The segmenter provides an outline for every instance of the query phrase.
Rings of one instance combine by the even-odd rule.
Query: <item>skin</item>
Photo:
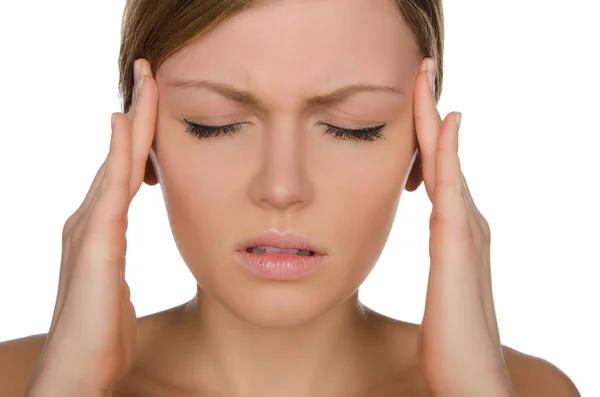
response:
[[[174,237],[187,264],[199,284],[198,298],[186,306],[185,325],[193,330],[191,360],[181,365],[183,379],[197,378],[189,387],[224,390],[235,395],[325,395],[336,390],[363,390],[379,379],[361,376],[381,351],[374,348],[377,334],[357,299],[357,289],[373,268],[385,244],[417,149],[412,106],[413,86],[421,64],[408,31],[391,2],[335,1],[319,2],[277,2],[247,10],[167,60],[155,74],[159,101],[153,154],[154,168],[164,194]],[[296,283],[267,282],[250,277],[236,266],[231,254],[237,242],[272,228],[284,232],[291,229],[323,247],[328,254],[327,265],[315,276]],[[204,88],[181,89],[169,85],[176,79],[198,79],[222,82],[249,91],[263,102],[264,110],[238,104]],[[306,99],[356,82],[390,86],[403,93],[363,92],[334,105],[306,107]],[[385,139],[374,142],[337,141],[325,133],[319,121],[346,128],[360,128],[386,124]],[[218,125],[248,122],[242,131],[224,139],[195,140],[185,133],[184,119],[203,124]],[[413,174],[410,188],[417,188],[419,175]],[[279,368],[295,363],[293,369],[282,373]],[[211,342],[218,335],[219,345]]]
[[[120,230],[100,235],[119,237],[109,244],[118,260],[126,249],[124,234],[128,205],[142,183],[160,184],[177,246],[198,283],[198,295],[188,303],[138,320],[130,304],[124,260],[95,272],[74,261],[61,265],[61,271],[80,279],[79,287],[61,288],[51,328],[41,352],[28,396],[44,395],[42,391],[74,378],[88,395],[126,395],[329,396],[578,396],[563,375],[501,346],[492,298],[489,256],[490,231],[469,193],[458,159],[458,113],[454,112],[441,121],[432,95],[425,61],[418,56],[409,30],[390,1],[324,0],[266,3],[241,13],[168,59],[151,77],[148,62],[142,59],[135,89],[142,87],[127,118],[117,113],[109,157],[101,168],[83,205],[66,224],[65,233],[76,245],[81,224],[97,224],[107,216],[117,218]],[[432,205],[430,250],[431,264],[425,313],[421,326],[385,318],[359,303],[356,291],[376,263],[388,237],[402,191],[415,191],[423,181]],[[272,228],[303,235],[327,251],[326,266],[311,276],[295,282],[272,282],[251,277],[236,265],[233,255],[236,243]],[[248,91],[261,100],[262,108],[238,104],[204,88],[180,88],[171,83],[178,79],[198,79],[222,82]],[[305,106],[306,99],[355,83],[386,85],[401,93],[361,92],[333,105]],[[384,139],[371,142],[339,141],[326,134],[320,122],[353,129],[385,124]],[[243,129],[228,137],[197,139],[186,132],[183,119],[214,126],[245,122]],[[93,311],[74,303],[100,296]],[[93,281],[94,291],[84,288],[85,280]],[[72,341],[78,348],[66,348],[62,340]],[[544,391],[532,379],[543,379]],[[98,310],[104,314],[98,324]]]

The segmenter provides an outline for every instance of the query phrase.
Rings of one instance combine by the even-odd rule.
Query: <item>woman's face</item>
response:
[[[239,14],[170,57],[155,73],[159,91],[158,119],[153,152],[156,173],[163,191],[172,230],[181,254],[204,292],[244,320],[263,326],[291,326],[315,318],[351,296],[368,275],[382,252],[393,222],[401,193],[405,188],[417,146],[412,109],[413,87],[420,61],[410,32],[393,1],[337,0],[264,2]],[[270,230],[299,234],[324,249],[327,255],[320,270],[296,281],[273,281],[255,276],[239,265],[234,256],[238,243]],[[198,138],[187,132],[185,121],[214,126],[241,123],[230,135]],[[356,130],[385,124],[378,137],[361,140],[336,136],[323,124]],[[359,84],[391,87],[383,90],[357,90],[331,101],[310,101],[346,86]],[[179,80],[199,80],[249,93],[232,97],[202,84],[186,87],[176,86]],[[411,178],[411,191],[420,182],[414,174]]]

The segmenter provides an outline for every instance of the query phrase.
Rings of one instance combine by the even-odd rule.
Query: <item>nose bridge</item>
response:
[[[307,172],[306,155],[307,142],[305,130],[294,119],[290,118],[281,118],[277,121],[264,126],[260,136],[261,144],[258,156],[259,166],[257,172],[253,177],[250,187],[250,195],[253,202],[263,207],[271,207],[284,210],[292,206],[304,206],[312,199],[312,186]]]

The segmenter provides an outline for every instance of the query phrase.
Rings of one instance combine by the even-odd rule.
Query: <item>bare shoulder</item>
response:
[[[555,365],[544,359],[527,354],[510,347],[503,345],[503,354],[508,372],[512,382],[516,397],[582,397],[571,379]],[[406,372],[411,380],[411,395],[428,396],[424,379],[420,373],[418,362],[418,355],[416,347],[418,335],[419,324],[405,322],[387,317],[367,309],[368,311],[386,331],[388,335],[395,335],[387,340],[392,340],[390,347],[394,350],[402,351],[408,354],[406,358],[413,359],[412,364],[407,366],[411,370]]]
[[[503,346],[504,358],[515,391],[516,397],[582,397],[572,380],[562,371],[555,365],[544,359],[520,352],[507,346]]]
[[[46,340],[47,334],[38,334],[7,341],[0,342],[0,397],[23,397],[25,394]],[[136,355],[140,355],[146,348],[155,332],[169,320],[176,308],[175,308],[137,318],[137,324]],[[131,395],[135,387],[129,385],[126,389],[116,395],[123,396]],[[123,384],[130,385],[129,377],[123,380]]]
[[[21,397],[25,395],[28,383],[32,375],[40,353],[46,339],[46,334],[39,334],[2,342],[0,344],[0,390],[2,390],[2,397]]]

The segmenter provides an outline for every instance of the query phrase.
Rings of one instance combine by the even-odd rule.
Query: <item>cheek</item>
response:
[[[381,150],[374,150],[372,154],[354,157],[352,161],[345,161],[345,167],[337,166],[328,177],[329,183],[323,198],[328,201],[326,205],[331,214],[328,224],[329,231],[339,245],[336,249],[344,256],[341,265],[355,264],[353,270],[347,276],[362,280],[375,264],[385,245],[394,220],[413,152],[410,144],[381,146]]]
[[[184,258],[192,263],[197,260],[197,255],[205,256],[212,252],[226,252],[230,243],[222,237],[231,235],[232,224],[235,224],[235,215],[231,209],[239,207],[243,196],[244,174],[236,171],[232,157],[209,149],[209,145],[203,145],[183,133],[179,133],[182,137],[162,140],[157,146],[157,155],[161,176],[161,181],[167,212],[174,237]],[[195,258],[185,258],[186,254],[194,254]]]

